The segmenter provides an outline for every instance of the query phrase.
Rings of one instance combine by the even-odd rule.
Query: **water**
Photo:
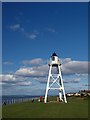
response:
[[[1,105],[13,104],[22,102],[29,101],[32,99],[35,99],[40,97],[41,96],[36,96],[22,95],[3,95],[1,100],[1,96],[0,99],[0,105],[3,104]]]

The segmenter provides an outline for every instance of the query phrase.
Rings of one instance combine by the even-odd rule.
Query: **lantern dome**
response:
[[[56,66],[61,64],[60,61],[60,60],[56,53],[54,52],[50,58],[50,65]]]

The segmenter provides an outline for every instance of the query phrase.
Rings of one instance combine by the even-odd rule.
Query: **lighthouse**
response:
[[[47,83],[46,89],[44,102],[47,103],[47,98],[49,90],[58,90],[59,100],[63,102],[67,103],[66,96],[65,97],[65,92],[63,82],[61,71],[61,62],[59,58],[55,52],[51,55],[50,60],[48,66],[49,64],[49,71]],[[53,71],[53,68],[57,68],[55,69]],[[55,85],[56,83],[56,87]]]

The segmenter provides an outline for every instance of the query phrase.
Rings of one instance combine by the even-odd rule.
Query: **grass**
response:
[[[58,103],[50,102],[46,104],[42,102],[37,102],[37,101],[36,99],[34,103],[31,102],[31,101],[19,103],[17,104],[7,105],[2,107],[2,114],[3,118],[88,118],[88,99],[77,98],[75,97],[70,97],[69,99],[68,97],[68,102],[67,104],[63,103]],[[51,97],[50,98],[49,100],[53,100],[53,98],[55,99],[55,97]]]

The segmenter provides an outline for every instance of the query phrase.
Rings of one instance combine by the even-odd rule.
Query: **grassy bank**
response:
[[[46,104],[42,102],[37,102],[37,100],[34,100],[36,101],[32,103],[31,101],[15,104],[3,106],[2,109],[2,114],[3,118],[87,118],[88,116],[88,99],[79,98],[75,98],[72,97],[68,98],[68,103],[66,104],[64,103],[50,102]],[[50,101],[51,100],[55,99],[55,97],[50,97]]]

